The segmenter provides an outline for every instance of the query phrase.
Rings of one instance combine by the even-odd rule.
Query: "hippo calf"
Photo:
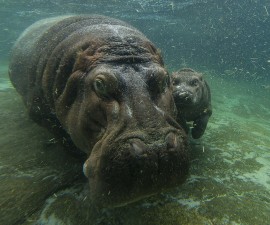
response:
[[[209,86],[203,78],[202,74],[195,71],[189,68],[184,68],[172,74],[173,92],[174,99],[178,110],[178,121],[185,129],[187,133],[189,130],[189,128],[186,124],[187,121],[193,121],[193,127],[191,130],[192,137],[196,139],[200,138],[204,134],[209,118],[212,114],[211,98],[211,94]]]
[[[172,93],[172,87],[168,73],[165,69],[161,55],[150,41],[139,31],[122,21],[99,15],[72,15],[45,19],[37,22],[25,30],[15,44],[11,56],[9,71],[10,78],[17,91],[21,94],[30,116],[34,121],[52,131],[57,135],[63,137],[65,141],[71,140],[78,150],[88,154],[82,170],[89,180],[90,190],[90,197],[93,202],[102,206],[119,206],[153,194],[182,183],[188,174],[189,163],[187,138],[185,132],[174,119],[176,115],[176,110]]]

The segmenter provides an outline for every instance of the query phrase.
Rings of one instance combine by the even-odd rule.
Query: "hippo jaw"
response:
[[[154,194],[163,190],[177,185],[183,183],[188,172],[188,167],[187,144],[185,140],[185,136],[178,130],[170,127],[159,131],[155,129],[131,131],[132,130],[123,131],[123,133],[119,138],[115,138],[117,131],[108,135],[94,147],[90,156],[84,164],[84,174],[89,178],[90,194],[92,201],[101,206],[111,206],[115,207],[124,205]]]

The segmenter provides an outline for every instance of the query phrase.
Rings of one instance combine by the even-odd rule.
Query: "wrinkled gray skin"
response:
[[[42,20],[29,27],[21,36],[16,43],[12,52],[9,72],[11,81],[17,90],[22,96],[30,115],[33,120],[51,130],[59,137],[63,137],[63,141],[73,143],[79,151],[87,153],[87,159],[84,164],[83,171],[89,180],[91,200],[99,206],[119,206],[156,193],[179,184],[184,181],[188,173],[189,163],[187,139],[185,132],[174,119],[176,115],[176,110],[172,94],[172,86],[167,72],[164,67],[162,59],[158,51],[153,45],[141,32],[121,21],[106,17],[94,15],[86,16],[64,16]]]
[[[203,78],[201,74],[189,68],[184,68],[172,74],[173,92],[175,103],[177,107],[178,113],[177,120],[185,129],[187,133],[190,130],[186,123],[187,122],[193,121],[193,127],[191,130],[192,138],[196,139],[200,138],[204,133],[207,126],[208,120],[212,113],[211,98],[211,94],[209,86]]]

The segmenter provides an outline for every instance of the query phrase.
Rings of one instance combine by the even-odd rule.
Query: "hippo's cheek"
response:
[[[93,166],[89,164],[89,161],[86,162],[84,168],[88,177],[90,186],[90,192],[92,200],[98,204],[109,206],[117,206],[125,204],[156,193],[164,189],[174,186],[183,182],[188,172],[189,164],[187,149],[182,139],[178,136],[171,132],[165,136],[164,142],[159,141],[151,144],[145,144],[145,142],[139,139],[130,139],[124,144],[116,145],[109,149],[100,157],[100,161]]]

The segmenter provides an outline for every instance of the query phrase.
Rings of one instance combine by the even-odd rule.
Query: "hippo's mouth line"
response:
[[[135,132],[130,132],[130,133],[122,135],[116,138],[115,141],[117,142],[121,140],[121,141],[125,141],[133,139],[138,139],[142,141],[145,141],[146,139],[146,135],[142,133],[140,134],[139,134]]]
[[[177,127],[175,128],[170,127],[159,129],[152,129],[152,131],[150,132],[145,133],[140,131],[136,131],[130,132],[127,133],[122,135],[115,138],[115,142],[123,141],[124,142],[128,142],[131,140],[135,139],[139,139],[139,140],[144,142],[146,141],[149,134],[150,133],[153,135],[160,134],[157,136],[166,136],[170,133],[177,133],[179,128],[179,127],[174,124],[171,126]],[[167,122],[171,125],[169,122],[171,121]]]

